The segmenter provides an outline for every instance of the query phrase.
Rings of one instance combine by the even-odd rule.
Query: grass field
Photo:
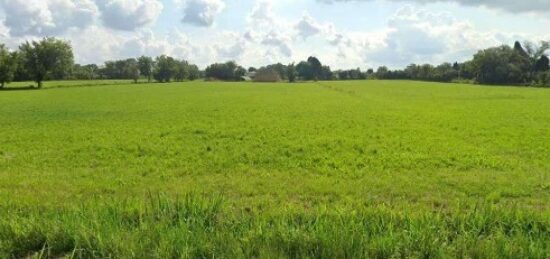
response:
[[[0,258],[280,258],[550,258],[550,89],[463,85],[400,81],[355,81],[288,84],[198,82],[163,84],[141,84],[73,82],[45,84],[46,89],[35,91],[0,91]],[[103,84],[95,87],[77,86]]]

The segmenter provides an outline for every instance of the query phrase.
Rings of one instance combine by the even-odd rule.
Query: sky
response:
[[[244,66],[260,66],[278,62],[285,63],[298,62],[315,55],[325,64],[335,69],[359,68],[364,69],[385,65],[391,68],[400,68],[412,63],[430,63],[434,64],[467,60],[480,49],[505,44],[513,44],[515,40],[536,42],[550,39],[550,0],[299,0],[0,0],[0,42],[15,50],[21,42],[48,37],[62,38],[72,43],[76,62],[82,64],[94,63],[101,64],[105,61],[145,55],[154,56],[165,54],[197,64],[202,68],[212,63],[233,60]]]

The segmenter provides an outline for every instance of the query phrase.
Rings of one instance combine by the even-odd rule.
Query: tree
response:
[[[537,61],[535,64],[534,71],[538,73],[539,72],[545,72],[549,70],[550,70],[550,60],[546,55],[542,55]]]
[[[296,82],[297,77],[297,73],[296,68],[294,64],[295,63],[292,63],[288,65],[286,70],[287,74],[288,81],[291,83]]]
[[[311,72],[313,77],[312,79],[316,81],[320,79],[322,77],[323,71],[323,67],[320,61],[315,57],[311,56],[307,59],[307,63],[309,63],[311,68]]]
[[[166,82],[170,82],[170,81],[174,76],[177,71],[177,62],[174,58],[164,55],[160,55],[162,56],[157,57],[155,62],[156,64],[153,74],[154,78],[159,82],[163,83]]]
[[[132,58],[133,59],[127,59],[125,63],[124,73],[127,77],[128,76],[137,84],[140,77],[140,68],[139,64],[137,60]]]
[[[534,79],[536,72],[546,71],[544,64],[545,60],[543,57],[548,58],[544,55],[550,48],[550,43],[545,41],[541,41],[540,45],[538,46],[530,42],[524,42],[526,56],[529,60],[531,67],[530,73],[528,75],[530,79]]]
[[[317,78],[319,80],[333,80],[334,78],[334,76],[329,66],[322,66],[320,72],[320,73]]]
[[[519,41],[516,41],[514,44],[514,48],[513,48],[520,56],[527,57],[529,56]]]
[[[456,61],[453,65],[453,69],[455,72],[457,80],[458,79],[460,79],[461,75],[461,68],[459,63],[457,62]]]
[[[225,63],[216,63],[211,65],[206,68],[205,73],[205,77],[211,79],[230,81],[241,81],[243,76],[245,75],[247,70],[237,64],[233,60]]]
[[[524,43],[525,47],[524,51],[529,58],[533,61],[533,64],[535,62],[543,56],[550,48],[550,43],[545,41],[540,41],[540,46],[536,46],[536,45],[530,42],[526,42]]]
[[[98,73],[99,69],[97,65],[93,64],[85,65],[76,64],[73,66],[72,73],[72,77],[70,78],[81,80],[93,80],[97,78],[98,76],[97,71]]]
[[[237,81],[241,81],[243,76],[245,76],[247,71],[246,70],[244,67],[238,66],[236,67],[234,74],[234,80]]]
[[[174,76],[174,79],[177,81],[181,82],[185,80],[189,77],[189,64],[187,61],[183,60],[181,61],[176,61],[176,72]]]
[[[287,68],[286,66],[280,63],[275,64],[269,65],[265,68],[275,71],[279,76],[281,80],[287,80],[287,71],[286,73]]]
[[[6,83],[10,83],[13,79],[17,68],[17,59],[16,52],[12,53],[2,44],[0,44],[0,88],[4,87]]]
[[[53,38],[45,38],[39,41],[26,42],[20,46],[20,56],[25,70],[37,84],[40,89],[42,86],[42,82],[49,76],[62,77],[70,72],[74,62],[74,57],[72,48],[69,42],[64,41]]]
[[[513,49],[508,46],[501,46],[480,51],[474,56],[473,63],[476,82],[490,84],[522,84],[527,82],[528,78],[528,74],[531,66],[529,60],[516,48]]]
[[[452,65],[449,63],[444,63],[434,68],[432,75],[430,76],[430,80],[436,81],[439,82],[449,82],[453,80],[456,76],[456,72]]]
[[[151,83],[151,79],[153,72],[154,62],[152,58],[150,57],[144,56],[142,56],[138,58],[138,63],[140,72],[142,75],[147,77],[149,83],[150,81]]]
[[[191,82],[192,81],[196,80],[200,78],[200,71],[198,67],[198,66],[191,64],[188,68],[188,78]]]
[[[386,79],[389,73],[389,71],[387,67],[386,66],[382,66],[378,68],[376,72],[376,77],[379,79]]]
[[[310,63],[303,61],[296,65],[296,70],[298,74],[299,77],[304,80],[313,80],[314,78],[314,74]]]

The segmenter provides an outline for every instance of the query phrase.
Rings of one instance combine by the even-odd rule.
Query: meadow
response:
[[[550,258],[550,89],[371,80],[307,83],[253,83],[193,82],[158,84],[92,81],[76,82],[45,82],[45,89],[0,91],[0,258],[427,258]],[[12,87],[25,87],[23,82]]]

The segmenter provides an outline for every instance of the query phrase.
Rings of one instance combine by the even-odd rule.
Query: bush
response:
[[[536,80],[534,83],[535,86],[546,87],[550,87],[550,71],[546,72],[537,73]]]

